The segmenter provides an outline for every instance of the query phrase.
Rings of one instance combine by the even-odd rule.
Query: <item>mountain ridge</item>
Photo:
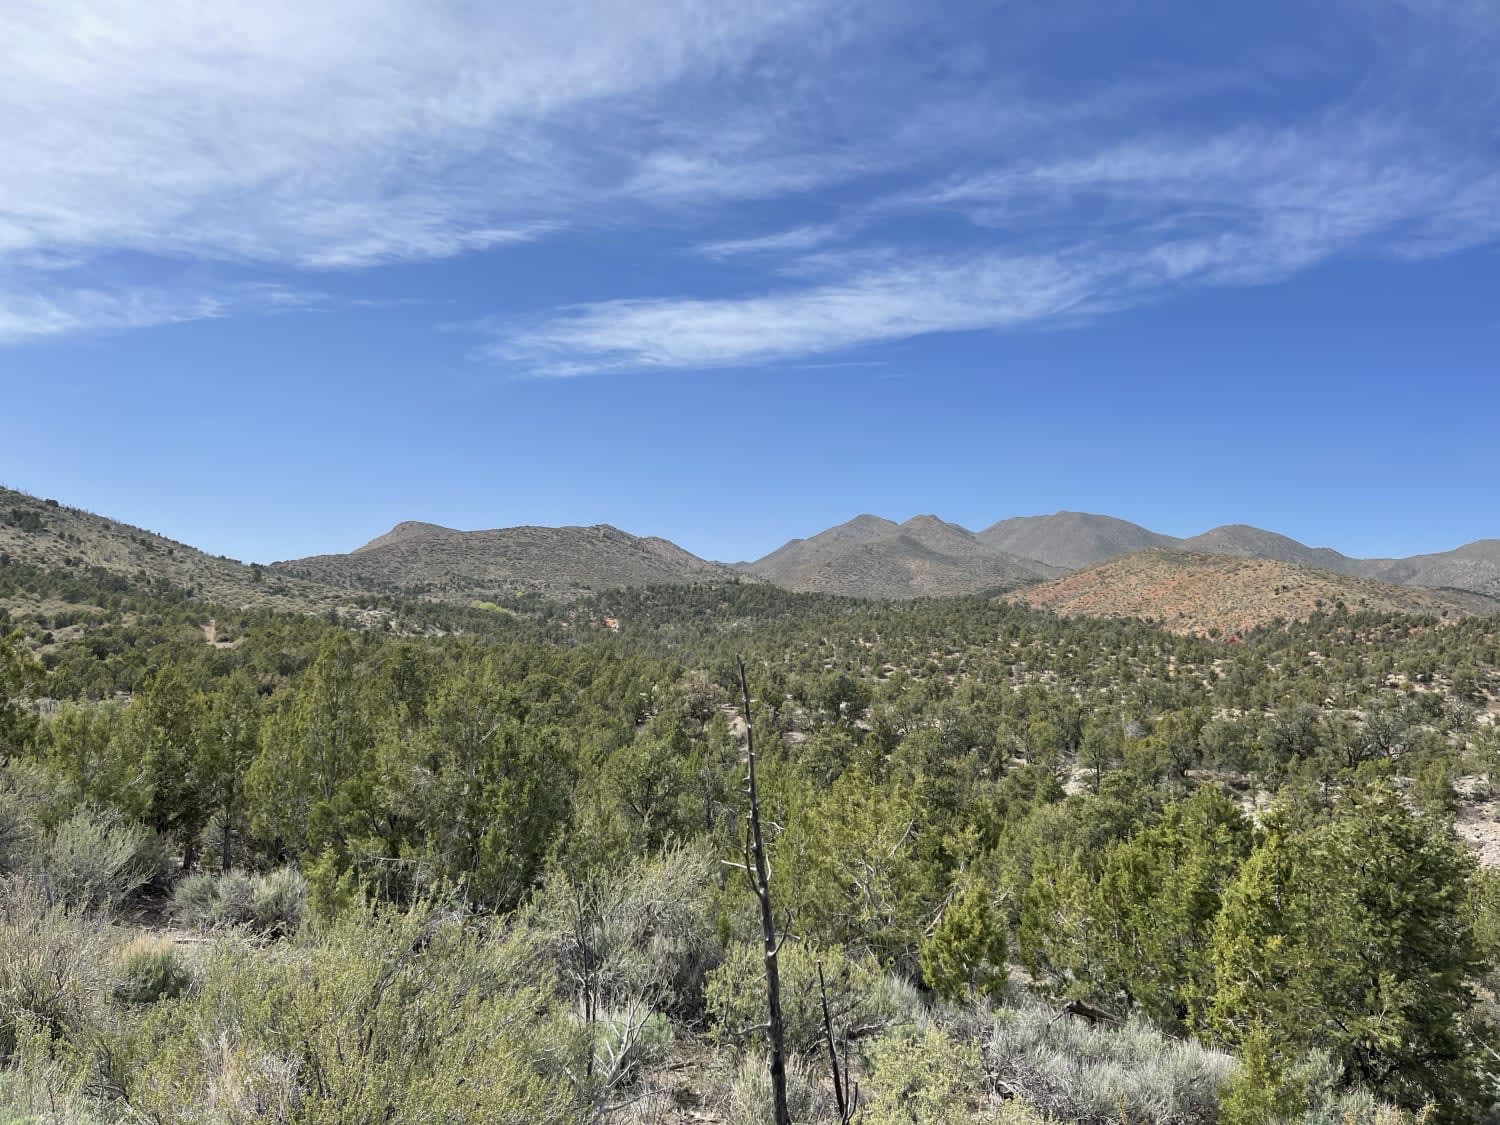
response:
[[[860,597],[901,597],[938,596],[1007,588],[1054,576],[1054,568],[989,548],[967,529],[926,513],[900,523],[864,514],[809,538],[793,540],[763,558],[742,566],[739,571],[794,591],[836,594]]]
[[[0,488],[0,554],[47,569],[100,569],[135,587],[166,584],[224,604],[322,607],[347,602],[353,593],[391,593],[464,602],[520,593],[566,598],[623,586],[757,580],[794,590],[872,598],[900,598],[1001,592],[1052,580],[1145,550],[1272,561],[1399,587],[1466,592],[1500,599],[1500,538],[1477,539],[1454,549],[1400,558],[1359,559],[1246,524],[1224,524],[1187,539],[1166,535],[1116,517],[1075,511],[1010,517],[976,532],[927,512],[899,522],[868,512],[807,538],[794,538],[760,559],[731,566],[698,557],[663,537],[634,535],[608,524],[555,527],[531,525],[466,532],[426,521],[405,520],[347,553],[329,553],[260,566],[215,556],[149,531],[11,489]]]
[[[731,567],[696,557],[665,538],[636,536],[609,525],[547,527],[530,525],[464,532],[419,521],[405,521],[347,554],[325,554],[270,564],[273,571],[315,581],[335,589],[428,596],[451,601],[485,600],[499,594],[534,593],[553,598],[565,598],[626,586],[686,584],[699,581],[744,580]]]
[[[1355,559],[1328,547],[1311,547],[1283,534],[1243,524],[1223,524],[1186,539],[1167,535],[1113,516],[1064,510],[1047,515],[1009,517],[975,532],[933,517],[917,517],[963,534],[995,555],[997,571],[1008,563],[1018,584],[1020,572],[1029,572],[1032,580],[1045,579],[1146,550],[1168,550],[1292,563],[1349,577],[1369,579],[1399,586],[1458,589],[1500,597],[1500,539],[1479,539],[1447,551],[1400,558]],[[877,517],[865,515],[808,538],[793,540],[761,559],[739,565],[739,570],[794,589],[829,589],[859,595],[855,574],[840,575],[838,557],[852,525],[859,521],[862,530],[874,529]],[[975,593],[989,588],[981,577],[966,577],[960,567],[950,575],[944,593]],[[814,585],[804,563],[819,558],[823,571]],[[876,596],[907,596],[927,592],[888,589]],[[967,569],[978,574],[983,570],[970,556]],[[907,527],[882,520],[890,529]]]

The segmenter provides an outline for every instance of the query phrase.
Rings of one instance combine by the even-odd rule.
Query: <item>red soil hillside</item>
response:
[[[1129,617],[1149,619],[1176,633],[1235,636],[1280,619],[1302,619],[1341,603],[1351,612],[1370,611],[1442,616],[1500,613],[1500,600],[1460,591],[1399,587],[1280,561],[1171,551],[1145,551],[1094,566],[1058,579],[1006,595],[1009,600],[1068,616]]]

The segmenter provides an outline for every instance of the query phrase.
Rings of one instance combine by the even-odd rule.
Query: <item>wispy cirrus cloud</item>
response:
[[[1197,139],[1151,138],[1049,163],[1025,163],[949,179],[874,202],[865,214],[959,215],[989,248],[944,256],[893,241],[846,255],[794,254],[832,238],[835,227],[803,228],[728,244],[730,251],[791,252],[819,281],[737,299],[618,300],[586,304],[506,335],[493,352],[551,375],[646,368],[708,368],[774,362],[929,333],[1048,325],[1154,300],[1184,285],[1265,285],[1345,254],[1427,258],[1500,239],[1500,168],[1427,151],[1418,136],[1373,122],[1342,121],[1308,129],[1251,130]],[[848,269],[838,281],[826,280],[843,262]]]
[[[170,325],[250,313],[263,315],[313,311],[335,303],[326,293],[290,289],[277,284],[246,284],[218,287],[210,292],[191,293],[179,290],[137,286],[111,288],[65,288],[46,293],[7,293],[0,285],[0,345],[79,333],[106,333]]]
[[[1070,263],[1059,257],[1013,258],[991,256],[965,261],[931,261],[855,276],[845,282],[738,300],[619,300],[586,305],[528,329],[496,325],[504,339],[492,346],[492,355],[535,363],[542,373],[564,375],[634,368],[710,368],[770,362],[927,333],[1021,324],[1074,312],[1098,291],[1101,263]]]
[[[0,73],[0,293],[10,309],[8,336],[171,321],[193,310],[218,310],[215,300],[187,291],[165,298],[155,284],[122,283],[114,293],[100,292],[88,266],[95,258],[124,252],[177,261],[306,270],[354,270],[390,262],[440,258],[534,240],[564,227],[575,208],[652,173],[650,161],[614,150],[627,120],[632,143],[648,142],[655,131],[642,104],[667,86],[733,73],[769,41],[795,31],[830,6],[820,0],[786,0],[736,7],[682,0],[627,7],[586,0],[536,7],[390,0],[232,5],[126,0],[21,0],[0,7],[0,41],[7,45]]]
[[[819,247],[840,236],[842,228],[836,224],[805,225],[762,235],[701,243],[694,248],[696,252],[707,257],[721,259],[742,256],[804,251]]]
[[[579,0],[538,8],[381,0],[217,6],[175,0],[22,0],[0,7],[0,110],[0,341],[285,308],[251,296],[250,281],[269,275],[305,309],[329,306],[324,277],[574,240],[573,270],[591,299],[546,309],[497,307],[482,323],[486,355],[518,370],[554,374],[783,362],[922,334],[1060,324],[1162,297],[1183,286],[1265,284],[1344,256],[1425,259],[1500,239],[1500,83],[1487,63],[1500,21],[1482,0],[1349,0],[1298,22],[1325,38],[1281,40],[1247,16],[1246,36],[1209,34],[1191,50],[1098,52],[1101,39],[1131,39],[1132,12],[1102,4],[1091,21],[958,3],[938,25],[912,0],[777,0],[735,7],[699,0],[659,0],[629,7]],[[628,241],[630,267],[597,279],[585,249],[592,234]],[[138,273],[100,268],[113,255],[149,261]]]

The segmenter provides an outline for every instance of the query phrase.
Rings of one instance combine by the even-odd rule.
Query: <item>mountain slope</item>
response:
[[[337,588],[422,595],[459,603],[523,591],[551,597],[567,597],[621,587],[731,580],[739,576],[730,567],[700,559],[665,539],[637,537],[609,526],[549,528],[529,526],[467,532],[408,521],[348,554],[323,555],[272,564],[276,572],[299,576]]]
[[[1025,575],[1047,577],[1147,550],[1164,550],[1291,563],[1333,573],[1404,586],[1465,590],[1500,598],[1500,539],[1479,540],[1451,551],[1405,558],[1361,559],[1324,547],[1311,547],[1282,534],[1242,524],[1223,525],[1188,539],[1180,539],[1110,516],[1060,510],[1052,515],[1006,518],[975,534],[927,515],[902,525],[868,514],[811,538],[794,540],[764,558],[739,568],[793,589],[830,591],[859,596],[907,596],[920,593],[969,593]],[[949,559],[944,563],[918,560],[933,552]],[[916,540],[916,545],[900,542],[903,535]]]
[[[1471,593],[1395,586],[1273,559],[1255,559],[1216,554],[1153,550],[1108,561],[1050,582],[1007,595],[1009,599],[1066,616],[1132,617],[1152,620],[1177,633],[1236,636],[1279,619],[1302,619],[1342,603],[1350,612],[1369,611],[1448,616],[1500,613],[1500,601]]]
[[[1185,551],[1288,562],[1342,574],[1360,574],[1360,562],[1329,548],[1312,548],[1284,535],[1245,525],[1223,525],[1191,538],[1179,541],[1175,548]]]
[[[140,592],[158,592],[168,585],[203,600],[238,607],[257,605],[286,609],[307,609],[335,604],[341,600],[335,593],[306,580],[273,575],[263,568],[212,555],[144,529],[9,489],[0,488],[0,554],[39,568],[84,576],[93,568]]]
[[[1174,538],[1114,517],[1079,512],[1061,511],[1051,515],[1016,517],[1002,520],[977,533],[977,539],[994,549],[1064,569],[1076,569],[1140,550],[1169,547],[1179,542]]]
[[[1487,539],[1473,542],[1447,552],[1413,556],[1401,559],[1366,560],[1361,563],[1363,573],[1380,581],[1419,586],[1460,588],[1500,597],[1500,539]]]
[[[761,559],[740,568],[746,572],[790,590],[875,598],[895,598],[960,594],[1018,585],[1057,574],[1057,569],[996,550],[965,529],[930,515],[917,516],[901,525],[867,514],[807,539],[794,540]]]

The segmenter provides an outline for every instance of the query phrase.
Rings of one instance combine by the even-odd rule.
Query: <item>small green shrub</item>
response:
[[[960,1001],[973,994],[990,997],[1003,989],[1007,979],[1007,942],[1004,922],[993,907],[987,891],[981,886],[974,886],[955,898],[944,911],[939,922],[919,945],[919,957],[923,978],[936,994],[951,1001]]]
[[[782,1007],[788,1049],[807,1053],[818,1049],[825,1037],[818,973],[819,961],[823,964],[835,1036],[870,1034],[911,1013],[903,1007],[902,993],[871,956],[852,958],[841,948],[821,948],[805,943],[787,943],[779,954]],[[707,990],[708,1011],[721,1033],[735,1039],[746,1029],[765,1023],[766,1003],[764,965],[760,947],[739,942],[731,948],[724,964],[709,975]]]
[[[923,1028],[905,1027],[881,1037],[871,1050],[874,1093],[861,1120],[867,1125],[945,1125],[950,1122],[987,1122],[995,1119],[978,1044],[958,1038],[933,1024]]]
[[[47,1032],[31,1022],[24,1028],[16,1051],[7,1065],[0,1069],[0,1125],[106,1125],[99,1100],[88,1093],[90,1075],[68,1066],[53,1057],[52,1043]]]
[[[119,953],[113,990],[114,997],[122,1003],[147,1004],[183,995],[192,984],[192,974],[179,952],[170,942],[143,936],[131,942]]]

